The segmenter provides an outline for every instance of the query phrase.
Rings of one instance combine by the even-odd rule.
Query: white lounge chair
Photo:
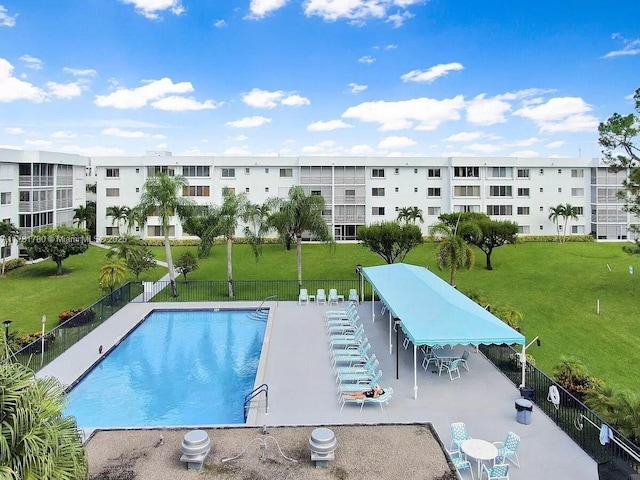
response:
[[[359,297],[358,293],[356,289],[350,289],[349,291],[348,302],[352,303],[359,304]]]
[[[304,305],[308,305],[309,299],[308,293],[307,289],[302,288],[300,289],[299,298],[299,305],[306,304]]]
[[[338,296],[337,289],[331,289],[329,290],[328,301],[328,305],[333,305],[337,306],[338,304]]]
[[[316,302],[318,305],[327,303],[327,299],[326,294],[324,289],[317,289],[316,298]]]

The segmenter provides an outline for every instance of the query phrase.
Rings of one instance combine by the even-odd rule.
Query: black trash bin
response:
[[[518,399],[515,401],[516,417],[517,422],[522,424],[529,425],[531,422],[531,416],[533,407],[533,403],[531,401],[524,399]]]
[[[534,387],[529,386],[525,386],[520,388],[521,397],[532,402],[535,402],[535,391]]]

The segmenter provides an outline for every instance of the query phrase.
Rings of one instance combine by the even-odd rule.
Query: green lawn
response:
[[[41,326],[41,318],[44,313],[47,317],[46,329],[49,330],[58,325],[58,314],[64,310],[87,307],[106,294],[98,285],[98,271],[107,251],[97,247],[91,247],[84,254],[72,256],[63,262],[63,276],[56,276],[56,264],[52,261],[48,260],[11,271],[4,278],[0,277],[0,304],[2,320],[7,319],[14,320],[10,327],[11,331],[22,333],[40,332]],[[149,280],[160,278],[167,268],[158,267],[140,278]],[[131,280],[135,277],[129,273],[126,280]]]
[[[637,347],[640,315],[640,280],[633,286],[629,265],[640,271],[640,260],[622,252],[620,243],[526,243],[498,248],[492,258],[494,271],[484,270],[484,255],[478,250],[476,265],[472,270],[459,272],[455,280],[460,290],[479,292],[493,305],[508,305],[524,313],[523,332],[529,340],[538,335],[542,338],[542,347],[531,346],[529,352],[534,356],[539,367],[549,373],[561,355],[573,355],[584,361],[591,374],[603,378],[608,384],[640,389],[640,381],[632,368],[619,368],[617,364],[636,365],[640,359],[640,351]],[[10,272],[7,278],[0,278],[2,316],[14,320],[11,328],[23,332],[39,331],[41,314],[48,316],[47,329],[56,325],[58,313],[63,310],[88,306],[102,295],[97,283],[97,273],[105,252],[92,246],[87,253],[65,260],[65,277],[55,278],[55,264],[49,261]],[[357,244],[339,244],[333,248],[320,244],[304,244],[303,249],[303,279],[356,279],[355,266],[360,263],[365,266],[381,264],[383,260]],[[262,257],[257,263],[248,245],[234,245],[234,280],[266,279],[296,279],[296,250],[285,251],[280,245],[265,245]],[[188,276],[190,280],[226,279],[226,246],[213,247],[210,258],[200,260],[200,268]],[[439,272],[435,264],[435,244],[426,244],[411,252],[406,262],[426,266],[447,280],[449,272]],[[143,279],[157,279],[167,271],[158,267]],[[187,250],[195,251],[197,247],[173,247],[174,257]],[[152,247],[158,259],[164,259],[164,248]],[[600,314],[596,314],[596,301],[600,299]]]

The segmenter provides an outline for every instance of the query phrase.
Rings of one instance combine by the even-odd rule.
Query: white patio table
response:
[[[464,454],[474,459],[477,461],[478,469],[478,478],[480,478],[481,472],[481,464],[485,461],[494,460],[498,454],[498,450],[496,446],[487,441],[479,439],[466,439],[460,445]]]

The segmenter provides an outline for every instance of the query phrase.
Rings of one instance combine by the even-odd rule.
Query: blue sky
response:
[[[637,0],[619,0],[613,3],[590,0],[537,1],[401,0],[0,0],[0,147],[49,150],[90,155],[143,155],[146,150],[170,150],[176,155],[320,155],[590,157],[600,156],[596,126],[613,112],[628,113],[633,110],[631,95],[640,85],[640,5]]]

